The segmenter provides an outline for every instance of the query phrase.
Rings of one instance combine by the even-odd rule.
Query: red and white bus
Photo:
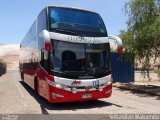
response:
[[[110,49],[110,45],[109,40],[113,40],[117,42],[118,46],[118,52],[122,52],[122,41],[118,37],[112,36],[108,36],[104,23],[100,15],[94,12],[88,10],[84,10],[76,8],[72,8],[56,6],[48,6],[42,10],[21,43],[20,56],[20,71],[21,79],[37,92],[41,96],[48,100],[49,102],[54,103],[69,102],[80,101],[93,100],[97,99],[110,97],[112,92],[111,64]]]

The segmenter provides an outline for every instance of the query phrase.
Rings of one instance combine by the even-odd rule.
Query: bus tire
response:
[[[38,91],[38,85],[39,87],[37,77],[35,77],[34,80],[34,88],[36,93],[39,94]]]
[[[0,76],[2,76],[2,71],[0,69]]]
[[[24,83],[24,75],[22,71],[21,74],[21,79]]]
[[[5,68],[3,66],[2,71],[2,75],[6,74],[5,73]]]
[[[0,66],[0,76],[4,75],[3,74],[2,68]]]
[[[7,71],[7,65],[5,63],[5,71],[4,71],[6,75]]]

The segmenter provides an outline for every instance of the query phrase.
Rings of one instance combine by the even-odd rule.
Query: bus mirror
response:
[[[120,53],[124,52],[123,51],[123,46],[118,46],[117,48],[117,52]]]
[[[110,42],[110,40],[115,42],[117,45],[117,51],[118,53],[122,53],[123,52],[123,48],[122,41],[119,37],[115,36],[108,36],[109,40]]]
[[[44,45],[44,49],[49,52],[50,50],[51,52],[51,44],[50,35],[48,31],[47,30],[43,30],[39,35],[39,38],[40,36],[43,40]]]
[[[45,40],[44,46],[45,50],[49,52],[51,51],[51,43],[46,41]]]

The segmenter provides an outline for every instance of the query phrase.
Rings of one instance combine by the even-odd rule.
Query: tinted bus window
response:
[[[79,33],[84,34],[87,36],[98,36],[103,37],[101,36],[106,36],[107,34],[104,23],[103,22],[100,16],[96,13],[80,10],[71,9],[61,8],[50,8],[50,13],[49,17],[50,21],[49,27],[50,25],[50,30],[52,31],[61,32],[65,32],[61,30],[68,30],[70,31]]]

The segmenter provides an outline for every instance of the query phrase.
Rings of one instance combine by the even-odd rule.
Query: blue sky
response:
[[[125,0],[1,0],[0,7],[0,43],[5,44],[19,44],[22,40],[25,35],[36,18],[38,14],[45,6],[50,5],[59,5],[77,7],[91,10],[96,12],[100,14],[104,21],[109,35],[118,35],[120,30],[122,29],[126,29],[127,27],[126,23],[127,19],[127,16],[125,16],[124,11]]]

